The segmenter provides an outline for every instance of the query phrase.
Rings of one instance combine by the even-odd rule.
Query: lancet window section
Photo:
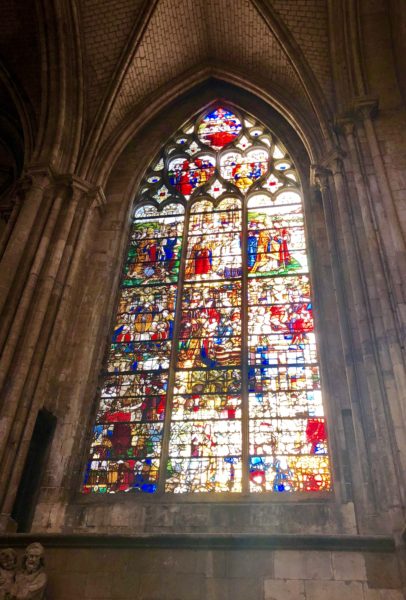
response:
[[[83,489],[85,493],[147,492],[188,493],[211,492],[327,492],[331,485],[314,327],[301,194],[298,176],[290,157],[274,135],[253,119],[218,105],[195,121],[185,125],[167,146],[144,178],[136,205],[122,289]]]

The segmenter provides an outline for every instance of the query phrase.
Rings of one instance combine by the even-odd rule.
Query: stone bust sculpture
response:
[[[17,555],[15,551],[9,547],[0,551],[0,600],[9,600],[12,588],[15,582],[15,576],[17,564]]]
[[[7,600],[45,600],[45,590],[47,582],[47,577],[44,571],[44,547],[39,543],[33,543],[27,546],[22,562],[22,569],[18,571],[15,577],[15,582]]]

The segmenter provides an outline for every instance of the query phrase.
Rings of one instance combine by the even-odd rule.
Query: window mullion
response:
[[[183,231],[181,256],[176,299],[172,345],[167,386],[166,405],[161,455],[158,484],[158,493],[164,493],[169,452],[169,447],[171,428],[173,397],[173,393],[177,366],[179,333],[181,321],[183,292],[186,264],[189,226],[190,205],[187,205],[184,218],[184,226]]]
[[[248,372],[248,316],[247,312],[248,302],[248,285],[247,266],[248,262],[247,241],[247,203],[245,197],[242,204],[242,296],[241,301],[242,333],[241,338],[242,342],[241,355],[241,377],[242,381],[241,392],[241,416],[242,420],[241,424],[242,430],[242,490],[245,495],[249,492],[249,421]]]

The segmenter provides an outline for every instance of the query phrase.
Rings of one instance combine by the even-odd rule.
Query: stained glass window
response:
[[[83,492],[112,493],[120,492],[169,493],[227,492],[235,494],[330,491],[331,482],[313,317],[300,180],[292,160],[276,136],[252,117],[219,105],[183,126],[162,151],[144,177],[135,207],[124,275],[83,488]]]

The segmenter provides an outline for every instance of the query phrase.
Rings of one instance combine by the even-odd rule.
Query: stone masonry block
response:
[[[162,557],[160,563],[156,563],[156,569],[158,573],[160,566],[170,572],[181,575],[197,573],[204,574],[206,569],[206,560],[207,550],[179,549],[168,550],[160,550]]]
[[[212,578],[206,580],[204,600],[263,600],[262,587],[262,583],[260,579],[249,578],[243,579]]]
[[[225,551],[219,550],[211,551],[211,550],[206,553],[205,568],[205,576],[208,578],[220,578],[226,575],[226,555]]]
[[[370,589],[365,583],[364,588],[364,600],[404,600],[404,596],[401,590],[385,589],[378,590],[376,589]]]
[[[361,553],[349,552],[333,552],[332,557],[333,575],[335,580],[358,581],[364,581],[367,579],[366,574],[365,563],[363,555]]]
[[[139,589],[139,575],[131,571],[123,571],[125,572],[120,572],[113,576],[113,579],[111,591],[111,600],[132,600],[138,595]]]
[[[156,573],[152,574],[141,575],[139,593],[132,596],[138,600],[203,600],[204,582],[203,576],[195,574],[182,575],[167,573],[161,573],[159,577]]]
[[[299,580],[293,580],[289,581],[281,580],[265,580],[264,585],[264,600],[305,600],[304,589],[304,582]]]
[[[368,584],[370,588],[389,589],[399,589],[401,586],[399,568],[396,557],[394,555],[379,553],[367,553],[365,556],[366,571]]]
[[[274,577],[277,579],[311,579],[328,580],[333,578],[330,552],[316,551],[276,551],[274,558]]]
[[[205,584],[205,600],[226,600],[228,597],[228,580],[223,578],[207,578]]]
[[[114,527],[124,526],[128,526],[129,519],[128,514],[129,510],[128,507],[124,507],[120,504],[116,504],[118,505],[113,506],[111,510],[110,517],[110,525]]]
[[[227,552],[226,559],[227,576],[232,578],[253,577],[258,577],[265,576],[272,577],[273,573],[273,557],[272,552],[263,550],[249,550],[243,551],[236,550],[236,551]]]
[[[230,600],[262,600],[262,581],[258,578],[243,578],[241,579],[235,579],[229,580],[228,587],[228,596]]]
[[[47,595],[50,598],[58,598],[58,600],[70,600],[71,598],[80,597],[85,587],[86,579],[86,575],[79,573],[71,574],[73,573],[64,573],[58,571],[57,573],[49,572],[48,576]]]
[[[99,573],[93,573],[87,576],[85,589],[84,598],[96,598],[102,600],[111,598],[112,582],[111,574]],[[101,563],[100,567],[102,570],[103,566]]]
[[[306,581],[305,584],[306,600],[364,600],[362,584],[357,582],[325,581]]]
[[[48,560],[47,555],[47,569],[49,564],[58,572],[65,571],[74,574],[75,578],[77,573],[96,574],[103,568],[104,572],[113,570],[113,563],[117,563],[117,555],[112,551],[97,549],[99,550],[80,548],[74,551],[58,550],[54,550]]]

